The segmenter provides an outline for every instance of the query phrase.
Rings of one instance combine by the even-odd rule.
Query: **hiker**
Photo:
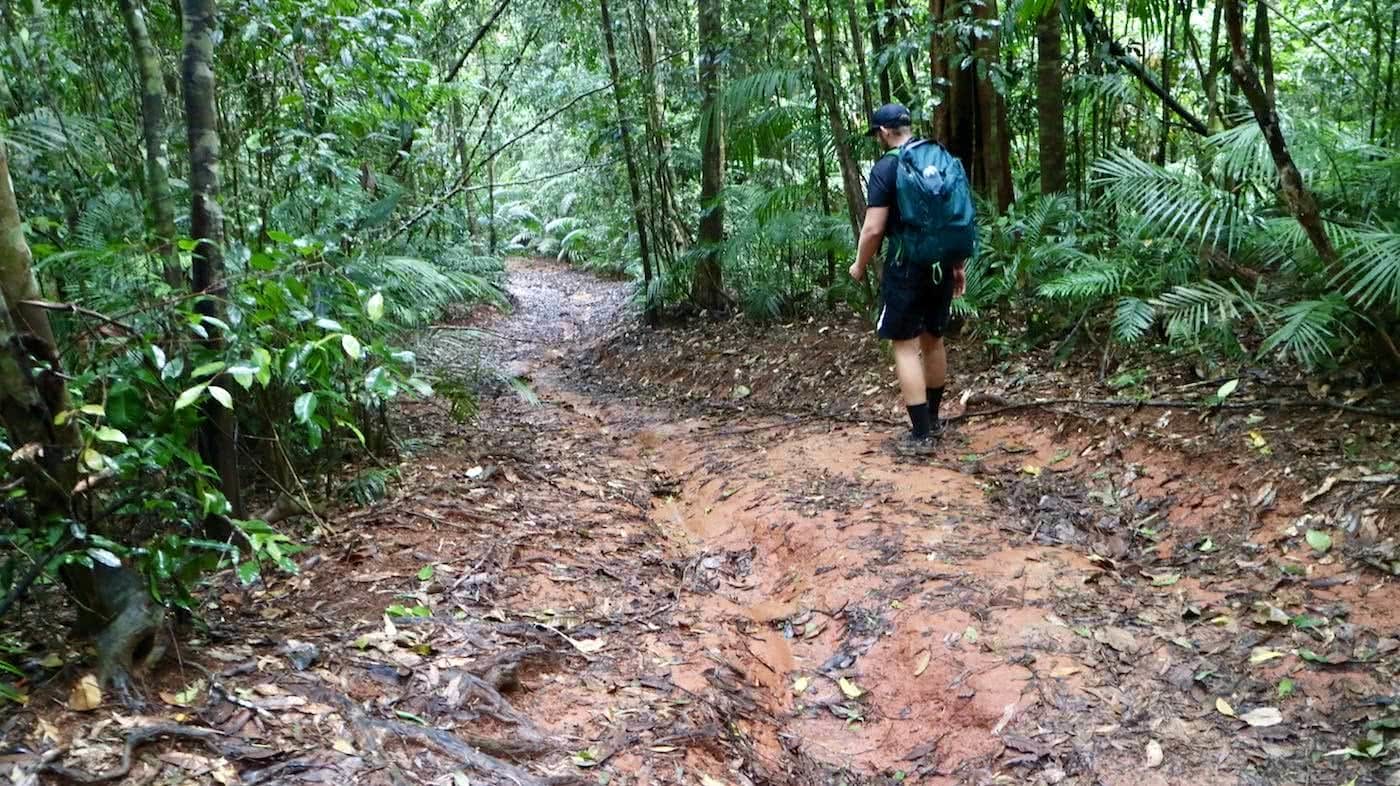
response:
[[[859,240],[856,260],[848,271],[855,281],[862,281],[882,242],[887,248],[880,289],[882,301],[876,335],[893,343],[896,372],[911,423],[910,432],[895,444],[898,452],[905,455],[930,454],[944,426],[939,416],[946,378],[946,354],[943,338],[949,322],[952,301],[965,289],[965,262],[972,254],[975,241],[975,218],[965,173],[960,162],[937,143],[913,138],[909,110],[900,104],[888,104],[873,112],[867,136],[875,137],[885,152],[872,169],[868,181],[868,207]]]

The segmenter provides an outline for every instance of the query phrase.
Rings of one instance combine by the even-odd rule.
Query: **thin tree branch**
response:
[[[1187,123],[1191,130],[1202,136],[1210,136],[1209,127],[1184,106],[1164,88],[1152,74],[1146,70],[1140,62],[1117,41],[1113,39],[1110,32],[1085,4],[1081,20],[1086,37],[1091,41],[1099,41],[1105,44],[1113,59],[1132,74],[1151,92],[1162,100],[1170,109]]]
[[[107,316],[99,312],[78,305],[74,303],[64,303],[41,300],[22,300],[20,304],[31,306],[49,311],[66,312],[86,316],[103,322],[119,328],[128,333],[134,334],[138,332],[135,328],[122,322],[115,318]]]
[[[500,0],[489,18],[480,26],[455,64],[443,80],[445,84],[454,81],[470,55],[494,23],[509,5],[510,0]]]

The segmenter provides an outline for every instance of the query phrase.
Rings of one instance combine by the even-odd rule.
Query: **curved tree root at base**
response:
[[[218,755],[223,756],[225,752],[216,741],[224,736],[222,732],[211,729],[175,724],[155,724],[134,728],[127,733],[121,764],[113,769],[95,774],[49,762],[42,763],[35,773],[51,773],[72,782],[83,783],[100,783],[125,777],[132,769],[135,750],[145,743],[164,737],[191,739],[201,741]]]

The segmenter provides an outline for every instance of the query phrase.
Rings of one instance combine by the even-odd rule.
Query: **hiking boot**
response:
[[[936,440],[943,436],[947,430],[948,426],[946,421],[942,419],[933,419],[930,425],[930,440]]]
[[[925,456],[932,455],[936,449],[936,441],[931,437],[915,437],[912,432],[907,432],[895,442],[895,452],[901,456]]]

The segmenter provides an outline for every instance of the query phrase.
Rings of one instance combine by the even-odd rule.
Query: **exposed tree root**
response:
[[[370,718],[348,696],[321,689],[322,698],[338,706],[350,722],[360,748],[386,768],[396,783],[407,782],[402,772],[385,758],[379,732],[392,734],[404,740],[414,740],[447,756],[497,783],[513,786],[559,786],[579,782],[574,778],[541,778],[497,756],[524,758],[558,749],[558,745],[541,739],[503,740],[471,734],[463,736],[439,729],[394,721]]]
[[[219,756],[225,755],[225,751],[216,741],[225,735],[216,730],[177,724],[155,724],[134,728],[127,733],[121,764],[113,769],[94,774],[56,764],[51,761],[43,762],[34,774],[47,772],[72,782],[83,783],[100,783],[125,777],[132,770],[134,753],[141,745],[164,737],[190,739],[202,742]]]

